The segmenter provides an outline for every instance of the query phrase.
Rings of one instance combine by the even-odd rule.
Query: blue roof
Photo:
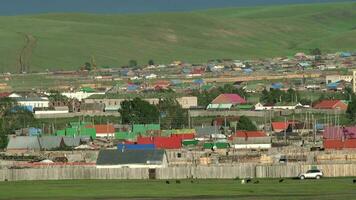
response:
[[[171,84],[173,85],[177,85],[182,84],[182,81],[180,80],[171,80]]]
[[[274,89],[281,89],[283,86],[283,84],[281,83],[272,83],[271,88]]]
[[[201,85],[204,84],[204,80],[202,79],[196,79],[193,81],[194,83],[195,84]]]
[[[333,82],[328,84],[327,83],[327,88],[332,89],[337,89],[338,83],[339,82]]]
[[[250,68],[245,68],[242,70],[246,73],[252,73],[254,71]]]
[[[127,90],[132,91],[136,90],[139,88],[137,87],[139,86],[135,85],[131,84],[133,85],[128,85],[127,88]]]
[[[348,57],[352,56],[352,53],[350,52],[341,52],[340,55],[340,57]]]

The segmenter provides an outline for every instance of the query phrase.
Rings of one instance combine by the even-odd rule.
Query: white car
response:
[[[313,170],[309,170],[305,173],[301,173],[298,177],[302,180],[307,179],[319,179],[323,177],[323,172],[321,170],[315,169]]]

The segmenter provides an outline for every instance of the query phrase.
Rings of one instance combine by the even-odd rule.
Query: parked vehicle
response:
[[[305,173],[301,173],[298,177],[302,180],[307,179],[319,179],[323,177],[323,172],[321,170],[317,169],[312,169],[314,170],[309,170]]]

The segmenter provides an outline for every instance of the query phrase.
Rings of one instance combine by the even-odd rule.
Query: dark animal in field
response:
[[[281,183],[285,180],[283,179],[281,179],[280,178],[279,183]]]
[[[353,179],[353,183],[356,184],[356,179]]]
[[[250,183],[252,180],[251,179],[247,179],[246,182],[246,183]]]
[[[166,184],[170,184],[170,183],[167,179]]]
[[[258,180],[253,183],[255,184],[259,184],[259,181]]]
[[[176,180],[176,183],[179,184],[182,182],[180,180]]]
[[[194,183],[194,181],[192,180],[189,182]]]

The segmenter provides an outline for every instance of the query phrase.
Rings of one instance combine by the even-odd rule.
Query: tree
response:
[[[161,127],[165,128],[166,129],[180,129],[188,125],[187,115],[188,116],[187,110],[183,109],[176,99],[172,98],[165,98],[159,102],[158,107],[160,114],[160,119]]]
[[[121,108],[119,111],[121,115],[122,119],[122,123],[133,124],[141,124],[158,123],[159,119],[159,113],[158,109],[155,105],[151,105],[150,103],[139,98],[135,98],[132,100],[126,100],[121,103]]]
[[[11,109],[17,104],[16,100],[13,99],[8,97],[4,97],[6,98],[1,98],[0,101],[0,116],[2,116]]]
[[[69,100],[68,97],[67,97],[63,95],[58,91],[56,91],[52,90],[51,92],[50,90],[50,95],[48,97],[50,101],[67,101]]]
[[[319,57],[322,53],[321,50],[319,48],[315,48],[310,50],[310,54],[316,56],[318,55]]]
[[[346,112],[349,118],[354,121],[356,120],[356,94],[352,93],[350,93],[351,100],[348,104],[348,107]]]
[[[247,117],[245,116],[241,116],[236,126],[237,131],[238,130],[242,130],[253,131],[257,130],[257,128],[255,124]]]
[[[154,61],[155,60],[151,59],[148,61],[148,65],[155,65]]]
[[[92,67],[91,63],[87,62],[84,64],[84,69],[90,71],[91,71]]]
[[[37,124],[36,120],[31,112],[21,107],[16,107],[17,103],[16,101],[10,98],[2,98],[0,101],[1,114],[0,123],[0,148],[5,148],[7,145],[8,140],[7,137],[8,134],[14,133],[15,130],[26,127],[32,126]]]
[[[137,61],[135,60],[129,60],[129,67],[132,68],[139,66],[138,65]]]

